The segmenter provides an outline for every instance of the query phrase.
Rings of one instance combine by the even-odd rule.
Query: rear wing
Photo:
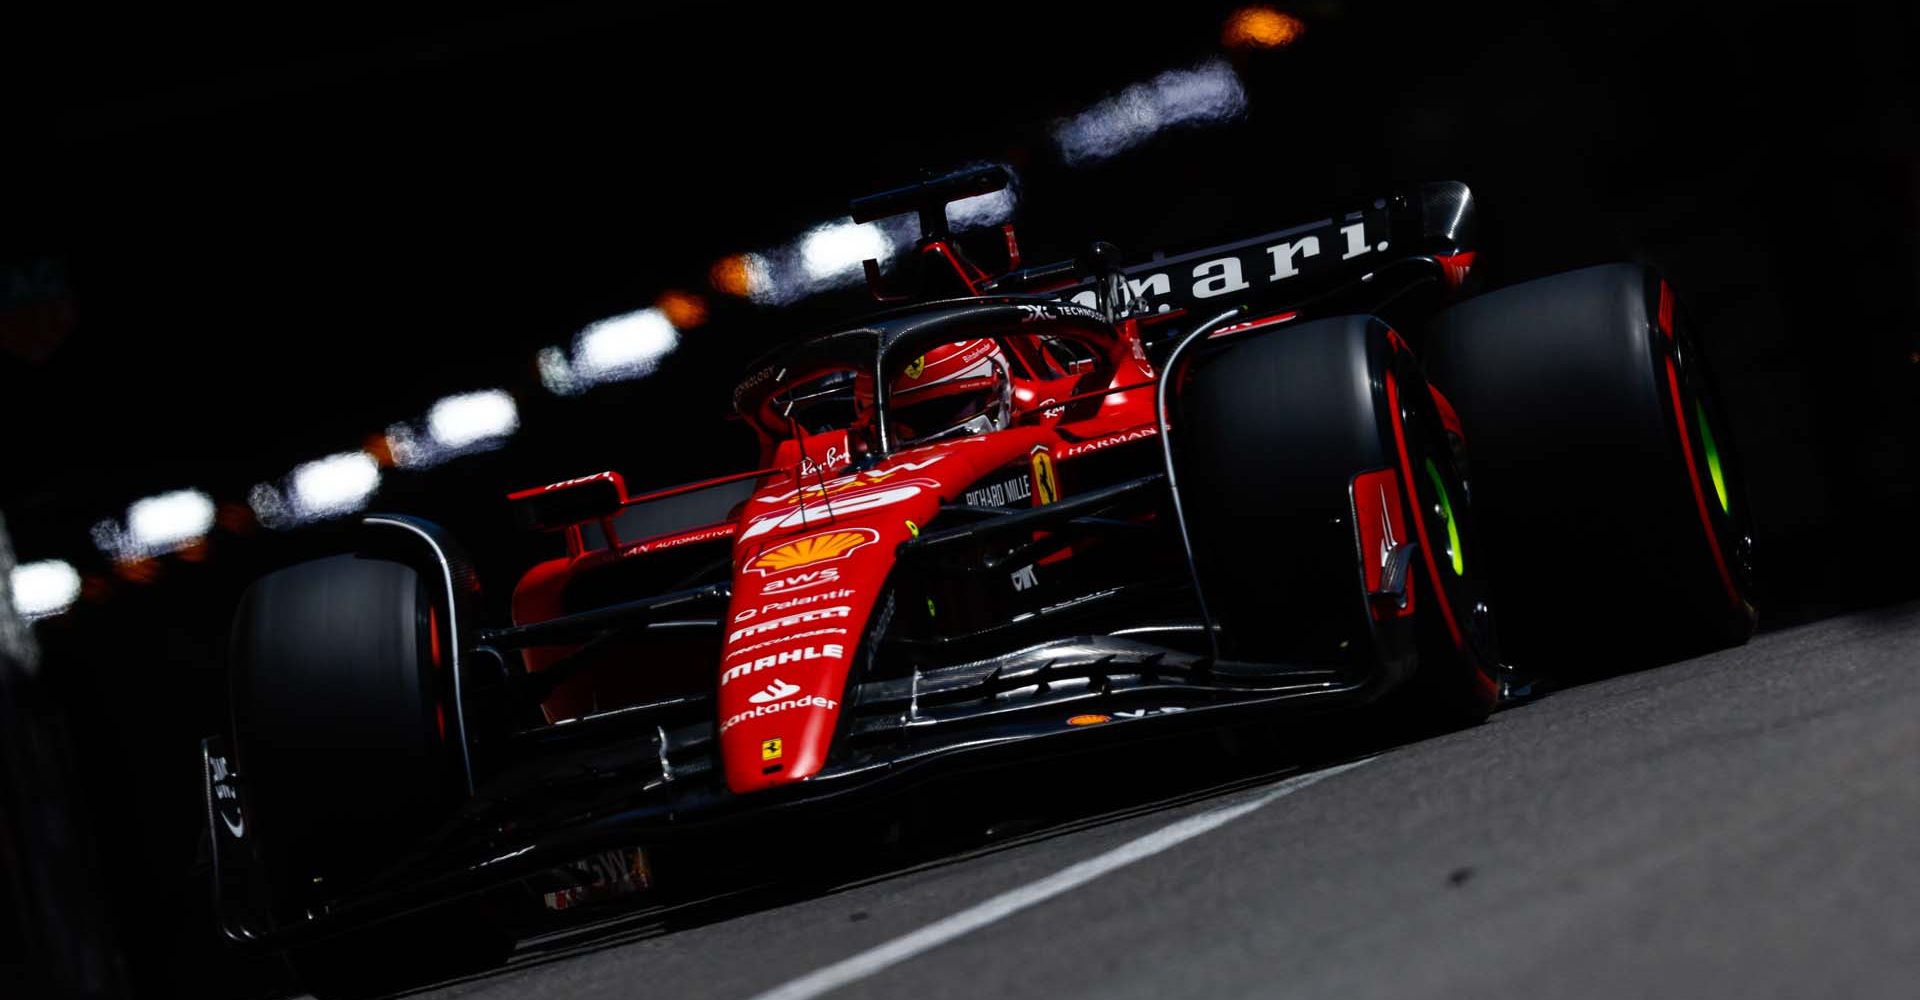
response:
[[[1390,265],[1425,257],[1441,265],[1449,282],[1456,284],[1471,260],[1474,208],[1471,191],[1460,181],[1424,184],[1356,209],[1248,239],[1114,269],[1149,314],[1182,310],[1211,314],[1237,305],[1282,308],[1357,282]],[[1104,308],[1100,295],[1101,274],[1088,274],[1085,262],[1069,261],[1015,271],[983,285],[982,293],[1043,291],[1092,308]]]

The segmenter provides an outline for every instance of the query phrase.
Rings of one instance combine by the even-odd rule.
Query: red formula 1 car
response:
[[[736,476],[636,494],[611,470],[512,495],[528,526],[565,535],[567,554],[529,569],[513,588],[511,621],[479,621],[478,581],[443,531],[407,516],[366,517],[360,549],[275,572],[248,592],[234,625],[234,734],[207,740],[208,796],[226,928],[236,938],[298,943],[501,883],[559,878],[600,857],[596,884],[647,882],[631,850],[776,810],[799,811],[956,761],[1029,754],[1310,703],[1393,699],[1446,725],[1477,722],[1498,704],[1506,677],[1489,607],[1500,606],[1502,639],[1536,658],[1660,656],[1744,640],[1752,629],[1744,503],[1724,425],[1665,283],[1637,265],[1599,266],[1466,298],[1473,200],[1463,184],[1430,184],[1348,213],[1230,245],[1127,267],[1103,244],[1070,263],[989,274],[959,251],[944,205],[1006,183],[990,168],[855,201],[857,220],[919,211],[923,239],[887,276],[868,263],[876,292],[914,301],[776,351],[739,382],[734,403],[761,440],[758,460]]]

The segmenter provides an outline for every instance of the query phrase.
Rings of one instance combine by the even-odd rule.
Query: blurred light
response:
[[[115,563],[114,571],[117,575],[131,583],[144,585],[154,582],[159,578],[162,567],[158,560],[150,557],[140,557]]]
[[[462,449],[481,442],[507,437],[519,429],[519,419],[516,405],[511,395],[501,389],[490,389],[446,397],[433,404],[427,416],[428,432],[436,443],[447,449]]]
[[[413,469],[427,468],[438,463],[441,457],[429,435],[424,437],[416,433],[414,428],[406,423],[397,423],[389,426],[382,436],[391,459],[391,464],[402,468]],[[378,453],[369,452],[375,459],[379,465]]]
[[[227,531],[237,534],[246,534],[251,532],[256,522],[254,515],[247,505],[230,502],[223,502],[218,505],[216,519],[218,526]]]
[[[947,208],[949,225],[956,230],[963,230],[1001,225],[1013,217],[1016,206],[1016,197],[1011,187],[1000,191],[968,197],[952,203]]]
[[[382,433],[377,433],[367,437],[362,444],[362,450],[373,456],[377,464],[383,469],[390,468],[396,464],[393,447],[386,434]]]
[[[716,291],[739,298],[750,298],[765,291],[769,281],[767,262],[759,254],[736,254],[717,261],[709,271],[709,282]]]
[[[263,483],[253,487],[248,493],[248,505],[258,523],[271,529],[280,530],[293,526],[295,521],[282,493],[272,485]]]
[[[209,496],[197,490],[181,490],[139,500],[128,508],[126,537],[140,554],[158,554],[176,549],[191,541],[205,536],[214,523],[215,505]]]
[[[115,520],[107,519],[94,524],[90,530],[90,536],[97,549],[103,554],[116,559],[131,556],[135,547],[125,530]]]
[[[698,295],[682,291],[670,290],[661,294],[654,305],[677,329],[686,330],[701,326],[708,318],[706,301]]]
[[[584,388],[576,377],[563,349],[555,345],[539,350],[536,356],[536,365],[543,386],[555,395],[570,396],[579,394]]]
[[[380,472],[376,460],[362,450],[333,455],[296,467],[288,478],[294,514],[298,520],[313,520],[353,512],[364,507],[380,484]]]
[[[787,306],[817,292],[851,283],[852,273],[848,272],[822,281],[814,279],[808,272],[801,247],[801,240],[791,245],[772,249],[751,256],[758,266],[752,277],[749,300],[759,305]]]
[[[32,620],[59,614],[71,606],[81,593],[82,581],[74,567],[62,560],[49,560],[18,565],[13,568],[10,577],[13,606],[21,617]]]
[[[1223,32],[1223,44],[1230,48],[1277,48],[1289,45],[1298,40],[1305,31],[1305,24],[1299,19],[1270,7],[1255,6],[1240,9],[1230,16]]]
[[[1243,115],[1246,108],[1246,90],[1227,62],[1214,60],[1189,70],[1173,70],[1161,74],[1148,83],[1135,85],[1071,118],[1058,122],[1053,135],[1064,162],[1075,167],[1103,161],[1142,143],[1160,131],[1173,126],[1215,124]]]
[[[112,596],[114,586],[109,578],[93,575],[84,577],[81,584],[80,599],[89,603],[96,604],[103,603]]]
[[[590,384],[636,378],[651,374],[661,359],[674,350],[678,341],[677,333],[665,314],[658,309],[648,308],[598,321],[581,330],[574,340],[572,366],[574,376],[581,381]]]
[[[820,283],[861,273],[862,262],[867,259],[884,260],[891,254],[892,247],[882,231],[871,224],[857,224],[849,221],[825,224],[810,231],[801,238],[800,253],[808,278]]]

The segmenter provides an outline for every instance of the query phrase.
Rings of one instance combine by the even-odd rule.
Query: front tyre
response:
[[[453,627],[444,582],[403,561],[351,553],[299,564],[262,578],[243,597],[232,631],[231,682],[237,762],[247,781],[247,824],[276,920],[289,926],[387,868],[454,813],[466,788],[452,699]],[[512,944],[492,907],[469,901],[417,913],[292,950],[286,955],[305,988],[323,998],[369,996],[502,962]]]
[[[1170,420],[1180,486],[1204,597],[1220,625],[1227,657],[1290,665],[1329,667],[1366,680],[1375,696],[1399,687],[1399,700],[1424,719],[1451,726],[1483,719],[1497,702],[1497,659],[1481,587],[1474,518],[1436,400],[1406,345],[1382,320],[1367,316],[1345,316],[1227,338],[1202,352],[1177,379],[1178,405]]]

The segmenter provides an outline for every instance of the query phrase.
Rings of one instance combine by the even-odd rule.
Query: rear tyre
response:
[[[1702,360],[1680,323],[1670,290],[1648,268],[1616,263],[1567,273],[1488,293],[1453,307],[1431,324],[1423,350],[1429,376],[1457,408],[1471,458],[1471,488],[1481,520],[1505,637],[1521,666],[1615,669],[1745,642],[1754,630],[1748,509],[1737,457]]]
[[[1210,347],[1184,372],[1172,429],[1182,499],[1208,608],[1222,626],[1223,653],[1231,658],[1333,669],[1368,680],[1371,695],[1401,688],[1396,699],[1425,720],[1448,726],[1476,723],[1495,707],[1498,688],[1490,619],[1481,596],[1473,523],[1465,488],[1427,385],[1405,344],[1377,317],[1351,316],[1320,320]],[[1380,583],[1383,558],[1395,545],[1411,545],[1404,604],[1369,595]]]

